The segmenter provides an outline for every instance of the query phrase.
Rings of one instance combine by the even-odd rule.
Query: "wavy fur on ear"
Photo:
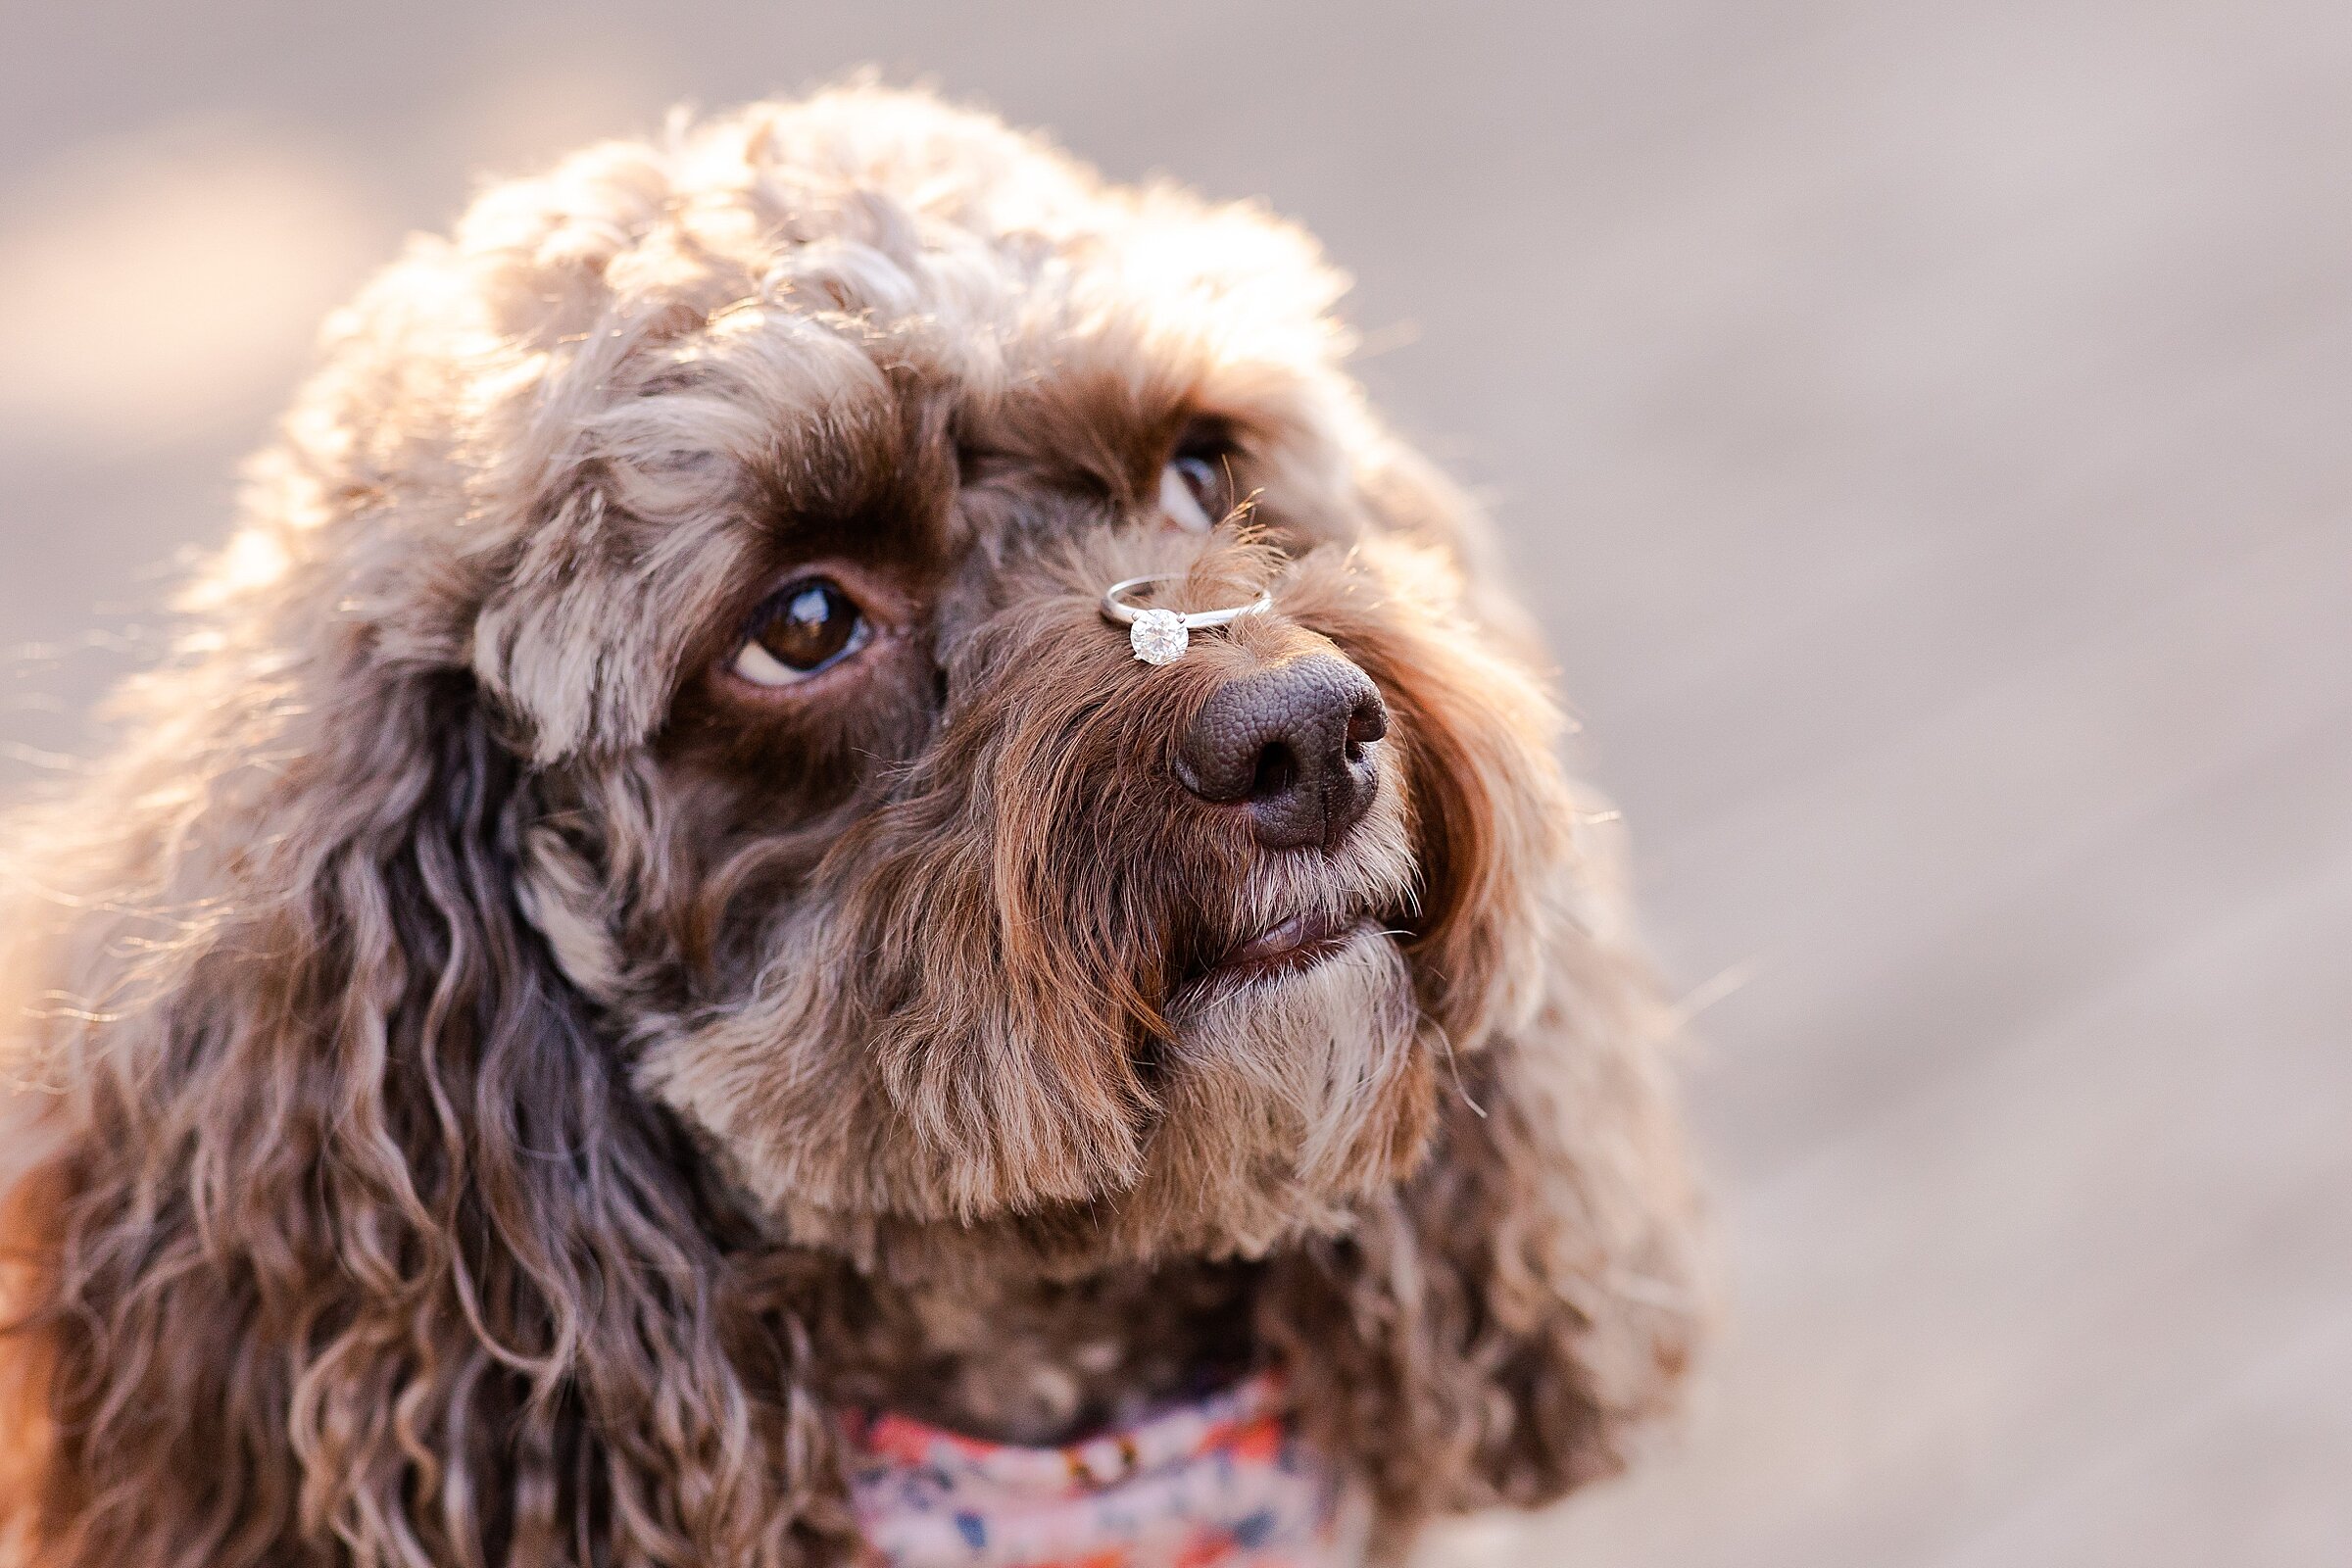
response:
[[[702,1563],[787,1564],[834,1556],[850,1530],[836,1507],[827,1426],[798,1388],[792,1326],[738,1305],[715,1215],[689,1184],[696,1163],[622,1083],[514,906],[516,808],[529,786],[481,719],[462,675],[368,679],[343,670],[338,681],[278,681],[276,700],[214,708],[210,775],[169,778],[162,745],[113,782],[110,844],[139,846],[134,865],[104,849],[49,855],[17,909],[81,998],[38,1006],[37,1035],[10,1053],[46,1152],[16,1181],[7,1239],[11,1317],[0,1365],[18,1376],[19,1433],[48,1433],[0,1492],[0,1540],[40,1565]],[[166,706],[217,698],[194,672],[149,694],[160,723],[187,728]]]
[[[1309,1241],[1277,1262],[1259,1313],[1263,1332],[1296,1370],[1310,1432],[1369,1480],[1387,1539],[1398,1548],[1427,1518],[1498,1506],[1535,1507],[1624,1467],[1638,1434],[1673,1406],[1702,1317],[1694,1290],[1694,1204],[1656,1065],[1641,1046],[1648,1004],[1606,969],[1614,959],[1586,960],[1586,973],[1561,973],[1555,995],[1524,1034],[1494,1041],[1464,1062],[1427,1165],[1402,1190],[1372,1203],[1348,1236]]]
[[[1551,758],[1559,718],[1508,649],[1510,628],[1470,625],[1449,555],[1385,542],[1367,546],[1393,590],[1378,604],[1334,594],[1311,613],[1380,681],[1405,736],[1419,744],[1423,863],[1438,900],[1412,952],[1427,1013],[1446,1030],[1454,1059],[1428,1159],[1401,1187],[1367,1202],[1348,1235],[1309,1239],[1275,1260],[1259,1310],[1261,1332],[1294,1370],[1308,1429],[1370,1484],[1388,1552],[1398,1554],[1427,1518],[1503,1505],[1534,1507],[1622,1468],[1639,1434],[1674,1404],[1705,1317],[1696,1200],[1661,1056],[1673,1020],[1618,926],[1622,905],[1604,839]],[[1430,527],[1476,528],[1476,514],[1438,488],[1421,493]],[[1375,617],[1378,635],[1353,633],[1349,613]]]

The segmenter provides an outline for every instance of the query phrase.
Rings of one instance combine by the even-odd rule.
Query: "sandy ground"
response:
[[[83,706],[125,662],[175,549],[221,534],[235,458],[258,441],[318,317],[411,227],[445,222],[480,170],[524,167],[573,140],[881,63],[1046,125],[1121,175],[1161,171],[1304,218],[1355,273],[1366,376],[1404,424],[1490,495],[1588,729],[1586,759],[1633,820],[1654,941],[1705,1014],[1689,1092],[1718,1178],[1738,1316],[1689,1432],[1639,1478],[1466,1544],[1482,1561],[1642,1568],[2208,1568],[2352,1561],[2352,548],[2344,426],[2352,375],[2352,12],[2337,4],[2087,0],[1494,6],[1470,17],[1202,0],[1183,8],[459,4],[17,7],[0,69],[0,736],[19,774],[76,745]]]

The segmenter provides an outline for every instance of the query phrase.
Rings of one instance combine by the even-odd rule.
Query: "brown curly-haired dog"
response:
[[[1380,426],[1341,368],[1335,278],[1297,229],[1171,188],[1121,189],[983,117],[862,86],[603,146],[480,198],[450,240],[420,240],[330,324],[324,363],[253,473],[244,526],[192,590],[175,657],[124,693],[115,758],[7,829],[5,1124],[0,1560],[65,1565],[838,1563],[861,1550],[848,1479],[853,1412],[885,1409],[1002,1443],[1061,1444],[1275,1367],[1301,1450],[1322,1456],[1392,1556],[1435,1514],[1545,1500],[1612,1469],[1680,1378],[1693,1334],[1690,1197],[1655,1054],[1665,1019],[1626,949],[1523,622],[1498,592],[1465,503]],[[1273,602],[1153,668],[1099,612],[1113,580],[1158,571],[1178,610]]]

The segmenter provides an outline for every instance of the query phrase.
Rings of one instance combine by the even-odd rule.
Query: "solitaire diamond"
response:
[[[1130,643],[1136,659],[1153,665],[1166,665],[1182,658],[1189,646],[1189,633],[1181,617],[1175,612],[1160,609],[1149,609],[1138,612],[1130,630]]]

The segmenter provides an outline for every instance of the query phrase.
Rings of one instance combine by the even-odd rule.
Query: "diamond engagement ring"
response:
[[[1189,631],[1225,625],[1245,616],[1271,609],[1271,593],[1261,592],[1253,602],[1234,608],[1185,613],[1154,608],[1141,608],[1125,602],[1122,596],[1152,583],[1180,580],[1184,573],[1164,573],[1135,577],[1115,583],[1102,596],[1101,612],[1108,620],[1130,627],[1129,643],[1137,660],[1154,665],[1166,665],[1182,658],[1189,645]]]

